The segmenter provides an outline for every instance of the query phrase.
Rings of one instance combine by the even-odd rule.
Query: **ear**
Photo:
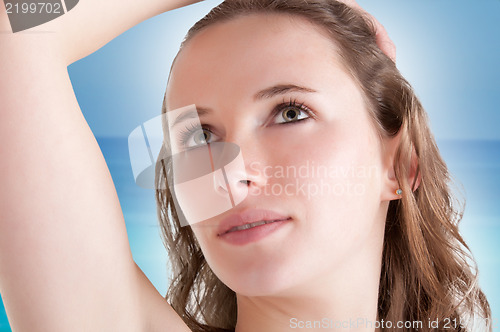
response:
[[[401,141],[402,131],[400,131],[396,136],[384,139],[383,142],[383,174],[382,172],[383,178],[381,196],[381,201],[388,201],[400,199],[404,193],[404,190],[411,190],[415,191],[419,186],[421,182],[421,178],[419,170],[418,158],[415,150],[412,145],[410,161],[408,167],[409,171],[406,180],[406,184],[403,189],[403,179],[397,180],[395,170],[395,159],[397,151]],[[403,192],[402,194],[396,193],[400,188]]]

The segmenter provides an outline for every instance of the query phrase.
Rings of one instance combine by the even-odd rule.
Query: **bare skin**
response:
[[[140,22],[162,12],[197,2],[176,0],[153,0],[141,2],[133,0],[85,0],[63,17],[23,33],[11,34],[5,7],[0,5],[0,140],[2,144],[0,155],[0,288],[11,327],[16,331],[166,331],[190,331],[181,319],[158,292],[133,261],[121,209],[112,180],[101,152],[79,108],[67,72],[67,65],[90,54],[121,33]],[[112,7],[116,14],[112,20],[105,15]]]

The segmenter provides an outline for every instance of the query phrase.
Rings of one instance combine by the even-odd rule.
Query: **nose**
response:
[[[220,158],[214,162],[214,180],[215,190],[219,195],[227,196],[231,199],[233,207],[240,203],[250,194],[257,192],[267,184],[267,179],[265,174],[260,167],[261,163],[256,160],[254,153],[250,153],[244,154],[243,150],[240,146],[233,143],[224,143],[223,147],[224,151],[221,154],[219,151]],[[245,155],[253,157],[251,158],[245,158]]]
[[[265,173],[263,171],[261,166],[261,162],[254,160],[245,160],[244,156],[243,154],[243,159],[246,161],[245,166],[245,174],[242,174],[238,182],[240,184],[248,187],[248,190],[255,190],[265,186],[268,180]]]

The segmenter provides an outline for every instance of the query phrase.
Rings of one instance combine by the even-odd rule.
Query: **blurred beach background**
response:
[[[404,1],[390,0],[380,1],[358,0],[361,5],[383,23],[397,46],[399,69],[413,86],[427,111],[436,140],[456,182],[466,200],[465,214],[461,224],[461,230],[478,264],[480,275],[480,285],[487,296],[491,305],[496,326],[500,326],[500,277],[500,81],[500,28],[500,0],[484,0],[473,2],[462,0],[412,0]],[[113,178],[124,214],[131,248],[134,259],[163,296],[168,286],[167,255],[160,238],[153,190],[143,189],[134,184],[128,150],[128,136],[136,127],[160,114],[162,100],[171,63],[188,28],[220,1],[207,0],[201,3],[160,15],[141,24],[126,32],[95,53],[71,65],[69,72],[82,111],[97,139]],[[5,310],[0,299],[0,332],[11,331]]]

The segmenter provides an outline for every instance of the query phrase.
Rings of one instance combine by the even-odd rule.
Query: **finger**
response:
[[[376,40],[377,44],[384,53],[394,62],[396,62],[396,47],[394,43],[390,38],[385,28],[378,20],[373,17],[372,18],[373,21],[376,26]]]
[[[390,38],[385,28],[377,19],[367,12],[354,0],[338,0],[349,6],[358,10],[362,13],[369,19],[371,20],[375,27],[376,39],[377,44],[384,54],[385,54],[394,62],[396,62],[396,47],[394,43]]]
[[[357,0],[339,0],[337,1],[342,2],[347,5],[354,8],[361,8],[361,6],[355,1]]]

